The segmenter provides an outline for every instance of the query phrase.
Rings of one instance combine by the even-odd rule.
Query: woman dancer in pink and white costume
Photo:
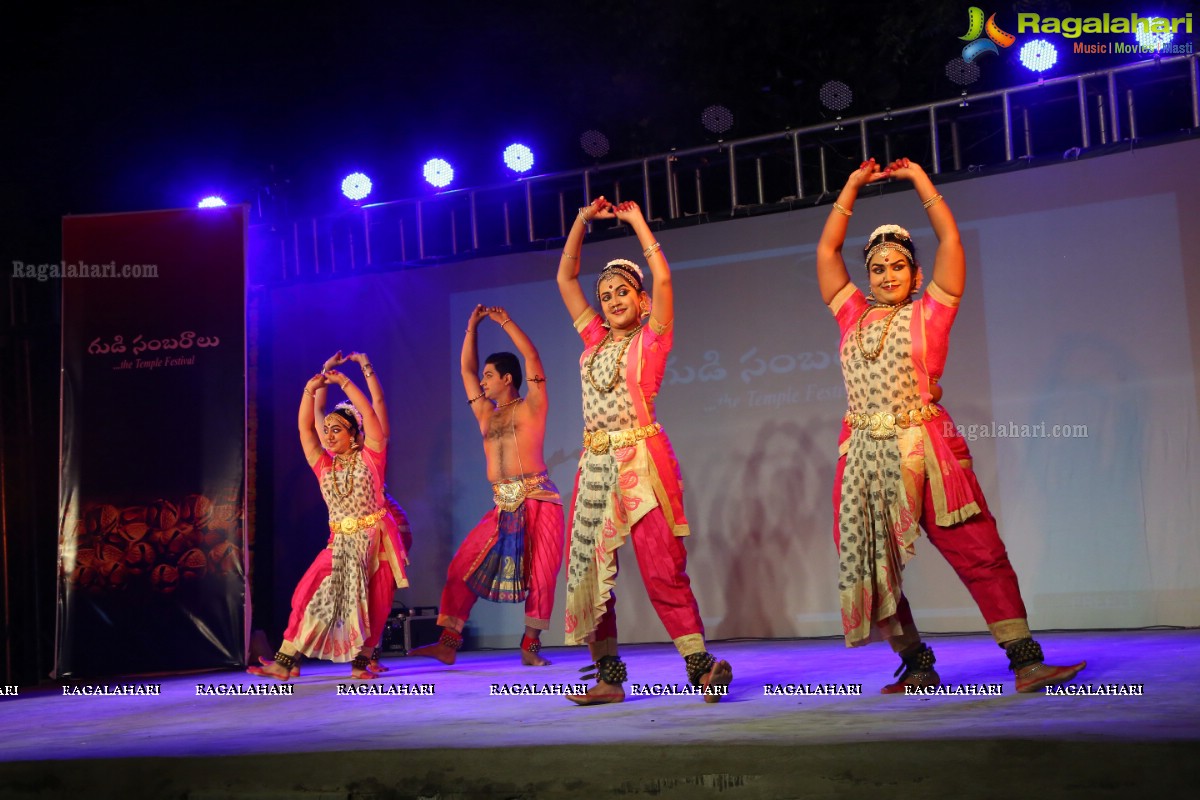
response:
[[[718,700],[733,677],[730,665],[706,652],[703,623],[688,579],[683,538],[690,532],[683,508],[682,483],[672,447],[653,411],[673,341],[673,291],[668,263],[636,203],[610,204],[601,196],[580,210],[564,246],[558,273],[559,291],[585,347],[580,361],[584,419],[583,445],[572,506],[566,618],[567,644],[588,643],[597,684],[586,694],[568,698],[581,705],[622,702],[627,669],[618,655],[614,588],[618,569],[617,549],[630,538],[651,601],[685,663],[689,679],[709,703]],[[594,293],[603,316],[594,311],[578,281],[582,243],[589,221],[614,218],[632,226],[653,274],[653,311],[639,266],[625,259],[610,260],[598,278]]]
[[[1020,693],[1071,680],[1086,665],[1051,666],[1044,663],[1041,648],[1031,637],[1017,579],[973,471],[968,447],[939,403],[950,330],[965,286],[965,258],[957,225],[949,207],[920,166],[904,158],[883,169],[871,158],[852,173],[833,206],[817,247],[817,278],[822,297],[837,319],[841,334],[840,354],[849,407],[842,425],[834,490],[834,539],[839,551],[839,589],[844,632],[848,647],[885,638],[902,660],[898,680],[882,688],[884,693],[904,693],[909,686],[921,688],[939,685],[932,649],[922,641],[900,583],[903,565],[913,555],[921,527],[958,574],[979,607],[996,642],[1005,650]],[[841,253],[860,187],[889,177],[913,183],[938,241],[931,284],[919,298],[923,277],[910,234],[895,224],[875,229],[863,251],[872,294],[868,298],[852,283]]]

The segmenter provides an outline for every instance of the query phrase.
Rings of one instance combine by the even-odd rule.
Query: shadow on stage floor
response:
[[[104,686],[161,684],[160,695],[65,694],[61,686],[22,689],[0,701],[0,798],[451,798],[484,799],[616,797],[697,798],[1124,798],[1150,792],[1190,793],[1199,782],[1200,694],[1194,666],[1200,661],[1200,630],[1043,633],[1038,635],[1051,662],[1089,661],[1071,695],[1016,695],[1003,653],[985,636],[930,636],[945,688],[958,693],[933,696],[880,696],[878,687],[889,680],[897,661],[883,644],[852,652],[835,640],[713,642],[712,651],[733,663],[735,679],[728,698],[711,705],[692,695],[660,693],[687,688],[682,662],[668,644],[625,647],[630,679],[625,704],[579,709],[551,692],[575,683],[586,658],[584,649],[546,649],[554,665],[538,669],[521,667],[516,651],[464,652],[452,668],[427,659],[391,658],[377,694],[346,694],[348,665],[308,663],[287,696],[207,693],[279,685],[234,672],[106,682]]]

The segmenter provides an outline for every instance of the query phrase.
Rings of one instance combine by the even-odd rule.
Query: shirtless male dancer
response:
[[[480,596],[495,602],[525,602],[525,632],[520,645],[522,663],[528,666],[544,666],[551,663],[539,654],[541,631],[548,629],[564,544],[562,502],[558,490],[550,480],[544,460],[543,447],[548,407],[543,365],[531,340],[501,307],[477,306],[469,318],[461,356],[462,376],[468,403],[478,422],[495,504],[466,538],[452,559],[440,602],[438,623],[443,629],[438,642],[415,649],[410,655],[433,657],[447,664],[454,664],[469,611]],[[478,371],[476,328],[485,317],[499,324],[523,358],[529,385],[525,398],[518,393],[522,382],[522,364],[512,352],[493,353],[486,360],[481,378]]]

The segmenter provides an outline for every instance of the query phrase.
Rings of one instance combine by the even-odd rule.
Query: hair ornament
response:
[[[913,236],[904,228],[895,224],[886,224],[878,227],[870,234],[869,241],[873,240],[878,236],[885,234],[889,234],[902,237],[911,241]]]
[[[643,291],[644,281],[642,269],[635,263],[626,259],[613,259],[607,263],[597,278],[595,291],[598,302],[600,295],[600,285],[606,275],[615,274],[620,276],[625,280],[639,293]]]
[[[353,432],[355,436],[363,432],[363,421],[361,413],[350,402],[341,402],[336,405],[331,414],[336,414],[350,422],[356,427]]]

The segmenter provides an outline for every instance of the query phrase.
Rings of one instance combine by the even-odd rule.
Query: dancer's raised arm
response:
[[[503,307],[490,307],[487,311],[490,319],[500,325],[502,330],[507,333],[523,359],[526,389],[526,404],[544,419],[548,408],[544,368],[538,350],[529,337]]]
[[[362,417],[365,446],[380,453],[386,446],[387,438],[384,434],[378,417],[370,401],[360,388],[347,376],[336,370],[330,370],[325,373],[326,379],[331,383],[335,383],[339,386]],[[384,402],[380,396],[380,403]]]
[[[950,208],[921,166],[905,158],[891,162],[886,172],[891,177],[911,181],[927,212],[930,223],[938,240],[938,247],[935,258],[932,279],[940,289],[955,297],[961,297],[965,289],[965,256],[958,227]]]
[[[477,328],[480,321],[488,316],[488,308],[478,304],[469,317],[465,333],[460,360],[461,375],[469,406],[475,417],[482,422],[483,418],[491,413],[492,405],[486,398],[480,382],[477,337]]]
[[[653,283],[651,321],[660,333],[666,330],[673,323],[673,290],[669,265],[661,247],[646,222],[639,206],[634,201],[627,201],[619,204],[608,212],[633,228],[643,249],[643,254],[652,273]],[[601,219],[606,215],[602,212]]]
[[[318,390],[324,388],[326,383],[324,373],[319,373],[308,380],[304,387],[298,410],[298,427],[300,440],[303,451],[310,466],[320,457],[322,450],[321,442],[316,432],[314,410]]]
[[[832,207],[818,242],[816,254],[818,284],[823,302],[828,305],[834,298],[851,280],[842,255],[842,251],[846,236],[849,220],[853,213],[853,207],[862,186],[883,179],[887,176],[873,158],[865,161],[851,174]]]
[[[610,205],[604,197],[600,196],[593,200],[590,205],[580,208],[569,233],[562,252],[557,276],[560,293],[573,322],[590,306],[579,283],[580,261],[583,240],[588,224],[605,212],[611,219]]]

